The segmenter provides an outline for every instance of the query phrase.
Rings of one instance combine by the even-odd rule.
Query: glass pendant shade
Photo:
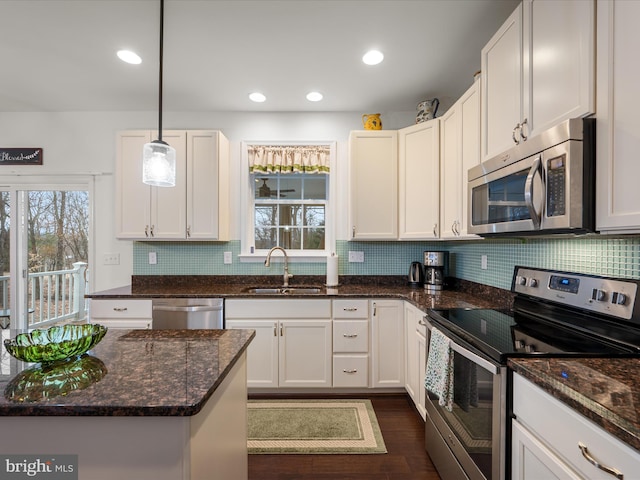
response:
[[[165,142],[158,140],[145,144],[143,148],[143,182],[149,185],[163,187],[171,187],[175,186],[176,180],[176,150]]]

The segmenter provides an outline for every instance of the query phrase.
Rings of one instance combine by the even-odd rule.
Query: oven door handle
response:
[[[534,193],[533,189],[534,185],[534,178],[540,169],[541,163],[541,157],[538,155],[534,160],[526,179],[525,184],[524,200],[529,212],[535,231],[540,228],[542,212],[537,212],[534,203]],[[544,199],[544,194],[542,196]]]
[[[480,366],[492,374],[495,375],[499,373],[499,367],[493,363],[485,359],[465,348],[457,343],[447,335],[445,334],[450,341],[450,348],[454,351],[459,354],[476,364]],[[433,327],[429,321],[428,317],[426,315],[424,318],[427,327],[430,332]]]
[[[495,375],[499,373],[499,370],[497,366],[474,353],[468,350],[451,340],[450,347],[452,350],[466,358],[475,364],[483,368],[488,371],[492,374]]]

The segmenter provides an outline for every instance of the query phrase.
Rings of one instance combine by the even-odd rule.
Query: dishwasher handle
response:
[[[214,306],[208,305],[177,306],[163,305],[154,305],[153,308],[154,311],[184,312],[193,312],[216,311],[222,311],[223,307],[219,305]]]

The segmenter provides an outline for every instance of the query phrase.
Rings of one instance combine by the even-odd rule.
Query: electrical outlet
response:
[[[481,258],[481,269],[483,270],[487,270],[488,266],[488,259],[487,255],[482,255]]]
[[[364,252],[360,251],[349,251],[349,255],[348,260],[350,262],[363,263],[364,261]]]
[[[148,256],[148,260],[150,265],[154,265],[157,264],[157,256],[156,252],[149,252]]]
[[[225,251],[224,254],[224,264],[232,264],[232,252],[230,251]]]
[[[103,255],[103,264],[106,265],[119,265],[120,263],[120,257],[119,253],[107,253]]]

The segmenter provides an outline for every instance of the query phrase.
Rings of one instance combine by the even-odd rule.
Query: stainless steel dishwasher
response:
[[[153,329],[224,329],[224,299],[220,298],[163,298],[161,299],[153,299],[152,303]]]

